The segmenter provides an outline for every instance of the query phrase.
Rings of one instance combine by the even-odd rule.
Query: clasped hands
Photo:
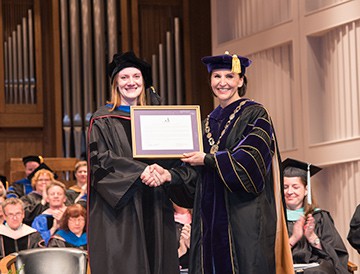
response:
[[[160,186],[166,182],[171,181],[171,176],[170,172],[157,164],[154,164],[147,166],[140,176],[140,178],[144,184],[149,186],[150,187],[156,187]]]
[[[160,186],[166,182],[170,182],[171,180],[171,176],[170,172],[157,164],[153,164],[148,166],[147,166],[140,176],[140,178],[144,184],[149,186],[150,187],[156,187]],[[206,154],[202,152],[194,152],[190,153],[184,153],[183,156],[185,157],[181,158],[181,162],[182,161],[189,164],[193,166],[204,165],[204,159]]]
[[[301,216],[299,220],[296,221],[293,228],[293,232],[289,240],[292,246],[296,244],[303,236],[305,236],[308,242],[312,244],[317,237],[318,239],[318,237],[315,233],[315,220],[311,213],[306,216],[308,217],[302,216]]]

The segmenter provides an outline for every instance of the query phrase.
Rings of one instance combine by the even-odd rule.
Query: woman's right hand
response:
[[[301,216],[299,220],[296,221],[294,225],[292,234],[289,240],[291,246],[293,246],[302,238],[304,233],[305,217],[303,216]]]

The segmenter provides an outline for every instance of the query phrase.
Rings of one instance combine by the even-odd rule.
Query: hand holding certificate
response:
[[[181,158],[183,153],[203,151],[201,130],[200,111],[199,106],[131,106],[131,113],[132,145],[134,158]]]

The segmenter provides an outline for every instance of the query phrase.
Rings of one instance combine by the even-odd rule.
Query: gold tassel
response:
[[[232,56],[232,68],[231,70],[232,72],[240,74],[241,72],[241,66],[240,61],[237,55],[235,54],[233,55]]]
[[[44,163],[44,161],[43,157],[39,155],[38,158],[39,156],[40,163]]]

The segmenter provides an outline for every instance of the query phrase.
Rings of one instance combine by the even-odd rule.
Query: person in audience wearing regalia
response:
[[[189,266],[189,258],[191,227],[192,217],[191,210],[186,208],[181,207],[173,203],[174,211],[174,217],[176,225],[177,232],[178,248],[179,263],[182,273],[187,273]]]
[[[212,274],[216,273],[227,274],[257,274],[294,273],[287,235],[285,211],[282,201],[282,179],[279,175],[281,163],[272,121],[268,112],[260,103],[245,98],[247,83],[246,70],[252,62],[248,58],[227,52],[223,55],[207,56],[201,59],[208,69],[211,89],[219,104],[207,117],[203,124],[203,134],[204,152],[184,153],[183,162],[200,168],[201,182],[197,183],[191,234],[189,274]],[[154,164],[150,169],[150,175],[154,174],[164,185],[181,184],[177,169],[164,170]],[[175,203],[182,206],[181,196],[171,198]],[[145,173],[142,179],[145,184],[152,185]]]
[[[359,254],[360,254],[360,205],[358,205],[351,219],[350,223],[350,227],[347,238],[348,241],[353,248],[356,249]]]
[[[74,204],[67,207],[60,221],[60,229],[49,239],[48,247],[70,247],[79,248],[85,250],[87,249],[87,238],[85,230],[86,230],[86,211],[84,207],[79,204]]]
[[[32,224],[32,227],[39,231],[44,241],[44,245],[46,246],[51,236],[55,234],[55,233],[59,228],[61,218],[66,209],[66,204],[65,206],[66,198],[66,187],[62,182],[58,181],[54,181],[49,184],[46,189],[46,195],[47,193],[46,199],[50,207],[35,218]]]
[[[6,198],[8,186],[8,182],[6,176],[0,175],[0,197],[2,197]]]
[[[75,164],[75,172],[76,184],[70,187],[67,191],[67,198],[70,203],[71,204],[75,203],[79,203],[80,204],[86,208],[87,198],[87,161],[80,161]]]
[[[141,183],[140,175],[149,171],[148,163],[159,162],[157,159],[146,160],[133,158],[130,116],[130,106],[161,103],[158,96],[151,88],[152,82],[151,65],[138,58],[132,51],[121,54],[115,54],[112,61],[108,66],[108,73],[111,83],[111,99],[108,104],[99,108],[92,116],[89,127],[89,150],[88,154],[90,169],[88,209],[89,215],[87,232],[88,236],[88,247],[91,271],[95,273],[150,274],[170,274],[179,272],[179,262],[177,251],[176,233],[172,203],[167,194],[172,190],[164,187],[152,188]],[[174,165],[179,165],[182,161],[164,160],[164,164],[169,168]]]
[[[34,170],[38,168],[40,164],[44,161],[42,157],[42,156],[29,155],[22,158],[25,170],[25,178],[19,180],[12,183],[7,192],[7,198],[20,198],[25,195],[29,194],[33,189],[31,183],[31,178],[29,178],[29,175],[33,173]]]
[[[292,249],[293,261],[296,264],[311,264],[315,266],[303,270],[305,274],[319,274],[323,273],[332,274],[343,274],[347,273],[348,252],[334,224],[332,217],[328,211],[318,208],[311,186],[311,177],[322,169],[312,164],[289,158],[282,162],[284,170],[284,188],[289,234],[289,243]]]
[[[39,244],[42,239],[40,233],[35,229],[23,223],[24,213],[24,207],[23,203],[20,199],[16,198],[7,198],[2,204],[4,214],[6,223],[0,225],[0,258],[2,258],[13,252],[40,247]]]
[[[34,171],[34,174],[30,175],[33,191],[26,195],[20,199],[24,202],[25,208],[25,214],[24,223],[31,225],[36,216],[40,215],[41,213],[49,207],[47,203],[47,198],[46,189],[49,184],[55,180],[54,174],[50,168],[43,163]]]

